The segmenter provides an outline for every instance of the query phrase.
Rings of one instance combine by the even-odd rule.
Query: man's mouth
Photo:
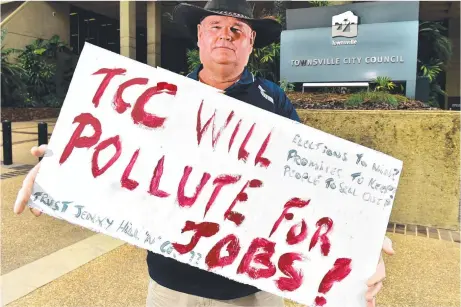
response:
[[[218,47],[213,48],[216,49],[227,49],[233,51],[235,50],[229,47],[222,46],[218,46]]]

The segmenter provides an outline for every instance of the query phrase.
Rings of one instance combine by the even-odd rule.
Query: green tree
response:
[[[430,98],[429,103],[434,106],[438,106],[438,97],[447,95],[441,88],[438,78],[441,72],[445,71],[446,67],[452,55],[452,44],[446,35],[447,31],[446,27],[443,26],[441,22],[421,22],[419,25],[418,52],[418,76],[427,77],[430,83]]]
[[[27,88],[27,94],[24,98],[26,104],[34,106],[44,103],[43,98],[51,93],[55,93],[54,73],[56,66],[47,60],[44,55],[47,50],[45,41],[42,39],[37,39],[23,49],[17,57],[18,63],[24,70],[22,77],[23,82]]]
[[[188,68],[189,72],[194,70],[195,68],[201,64],[199,53],[199,50],[197,49],[187,49],[186,53],[187,59]]]
[[[71,80],[77,59],[70,57],[71,50],[56,34],[48,40],[38,39],[27,45],[19,53],[17,58],[18,64],[23,68],[24,72],[22,76],[22,80],[27,89],[26,93],[23,98],[25,105],[37,106],[42,105],[57,107],[61,106]],[[62,56],[67,54],[67,58]]]
[[[23,68],[16,63],[12,62],[11,59],[12,54],[19,52],[19,50],[12,48],[5,48],[4,42],[7,32],[5,29],[2,29],[0,38],[1,48],[1,65],[0,69],[1,85],[1,106],[11,106],[15,104],[19,98],[18,94],[25,90],[25,87],[22,81],[22,78],[25,72]]]
[[[279,76],[280,47],[280,43],[273,43],[269,45],[262,48],[254,49],[250,56],[248,64],[248,68],[255,76],[259,76],[270,80],[274,82],[278,82]]]

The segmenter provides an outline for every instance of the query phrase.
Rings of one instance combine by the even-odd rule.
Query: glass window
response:
[[[79,16],[78,11],[77,11],[71,7],[70,14],[70,46],[72,49],[74,53],[78,54],[80,53],[79,42]]]
[[[113,52],[119,53],[120,48],[119,21],[107,17],[90,11],[84,10],[74,6],[71,6],[70,12],[70,30],[71,36],[70,43],[76,54],[80,54],[85,42],[86,41],[90,43],[109,50]]]

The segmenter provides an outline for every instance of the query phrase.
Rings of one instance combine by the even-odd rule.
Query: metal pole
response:
[[[3,146],[3,164],[6,165],[10,165],[13,163],[12,156],[12,137],[11,122],[7,120],[3,120],[2,123]]]
[[[48,134],[47,123],[45,122],[42,122],[38,123],[38,146],[45,144],[48,144]],[[40,156],[39,161],[41,161],[42,157],[41,158]]]

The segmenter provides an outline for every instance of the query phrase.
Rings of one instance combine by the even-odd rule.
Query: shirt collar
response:
[[[241,85],[247,85],[253,83],[255,80],[254,76],[249,70],[247,67],[245,67],[241,77],[238,81],[226,89],[225,91],[228,91],[233,89]],[[198,66],[190,73],[186,76],[197,81],[199,81],[199,77],[198,75],[200,71],[203,67],[203,63]]]

